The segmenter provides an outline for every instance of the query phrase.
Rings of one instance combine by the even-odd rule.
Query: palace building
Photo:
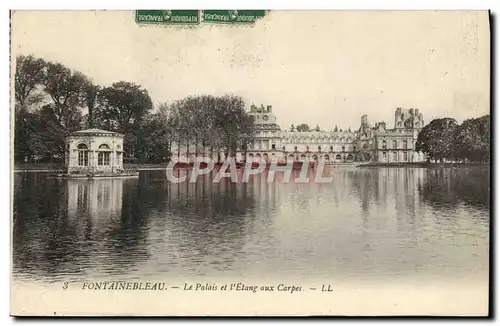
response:
[[[388,129],[385,122],[378,122],[373,126],[369,123],[367,115],[363,115],[358,130],[354,131],[310,131],[306,132],[282,130],[279,125],[270,105],[266,107],[252,105],[248,114],[253,118],[256,130],[254,138],[248,146],[247,151],[237,151],[236,160],[240,162],[261,158],[268,162],[281,161],[325,160],[330,163],[347,163],[362,162],[385,163],[418,162],[425,161],[426,157],[422,153],[414,151],[418,135],[424,124],[423,115],[416,109],[407,109],[397,108],[395,112],[394,128]],[[187,146],[192,149],[194,145],[179,147],[174,143],[171,148],[173,161],[194,162],[194,154],[189,154]],[[219,153],[221,159],[225,159],[223,153]]]

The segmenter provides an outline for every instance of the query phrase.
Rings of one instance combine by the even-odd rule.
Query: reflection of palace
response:
[[[281,130],[271,106],[259,107],[252,105],[249,114],[254,120],[257,134],[246,152],[247,160],[259,158],[269,161],[298,161],[306,159],[314,160],[321,159],[330,162],[419,162],[426,160],[423,154],[415,151],[415,145],[419,132],[424,126],[423,116],[418,109],[408,109],[396,108],[394,128],[388,129],[385,122],[379,122],[372,127],[368,121],[367,115],[362,115],[360,127],[357,131],[320,131],[302,132]],[[195,144],[187,146],[181,145],[180,150],[175,142],[171,147],[173,161],[186,161],[187,159],[194,160]],[[236,154],[236,159],[241,162],[246,154],[241,151]],[[207,149],[199,148],[198,153],[208,153]],[[220,153],[222,160],[225,153]],[[218,158],[215,153],[213,159]]]

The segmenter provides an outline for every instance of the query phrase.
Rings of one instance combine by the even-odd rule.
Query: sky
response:
[[[367,114],[370,122],[386,121],[389,127],[394,126],[394,112],[396,107],[420,109],[426,123],[435,118],[451,117],[460,122],[468,118],[481,116],[490,112],[490,38],[488,14],[483,11],[271,11],[267,17],[251,26],[203,25],[192,27],[137,25],[133,11],[17,11],[12,14],[11,51],[13,56],[30,54],[51,61],[58,61],[89,76],[95,83],[106,86],[120,80],[132,81],[147,89],[154,103],[171,102],[189,95],[231,93],[242,96],[248,104],[272,105],[281,129],[304,122],[330,131],[336,124],[341,128],[359,128],[361,114]]]

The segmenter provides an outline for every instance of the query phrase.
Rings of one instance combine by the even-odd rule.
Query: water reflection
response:
[[[485,167],[474,167],[472,168],[451,168],[445,169],[439,168],[429,169],[425,170],[425,179],[419,184],[419,189],[424,201],[435,208],[447,210],[456,208],[460,204],[470,206],[480,209],[489,211],[490,207],[490,175],[489,168]]]
[[[248,183],[232,183],[228,178],[213,184],[214,173],[198,177],[196,183],[169,184],[163,171],[141,173],[140,179],[76,180],[58,180],[39,173],[16,174],[14,190],[14,224],[13,243],[14,269],[17,275],[51,280],[72,277],[162,278],[166,276],[205,275],[213,276],[230,275],[249,276],[286,274],[307,276],[318,275],[360,275],[364,276],[457,273],[475,273],[488,270],[489,224],[489,169],[335,168],[324,171],[324,175],[333,176],[333,183],[299,183],[294,181],[300,172],[294,171],[290,183],[283,183],[283,173],[276,174],[274,183],[267,182],[268,173],[252,176]]]
[[[235,184],[226,179],[218,183],[213,183],[213,174],[198,178],[196,183],[171,184],[164,181],[156,182],[149,181],[147,176],[143,177],[150,185],[144,185],[143,190],[148,194],[144,203],[145,214],[149,214],[157,217],[150,223],[149,243],[158,249],[153,255],[158,254],[152,258],[160,272],[167,272],[173,269],[192,271],[202,274],[204,269],[224,269],[231,265],[241,252],[246,240],[252,233],[252,225],[255,215],[255,206],[252,184]]]

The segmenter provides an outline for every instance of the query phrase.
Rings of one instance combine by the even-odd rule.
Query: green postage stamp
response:
[[[266,14],[266,10],[136,10],[135,19],[138,24],[180,25],[190,24],[188,25],[199,24],[203,19],[203,22],[213,23],[242,24],[254,23],[258,19],[264,17]]]

